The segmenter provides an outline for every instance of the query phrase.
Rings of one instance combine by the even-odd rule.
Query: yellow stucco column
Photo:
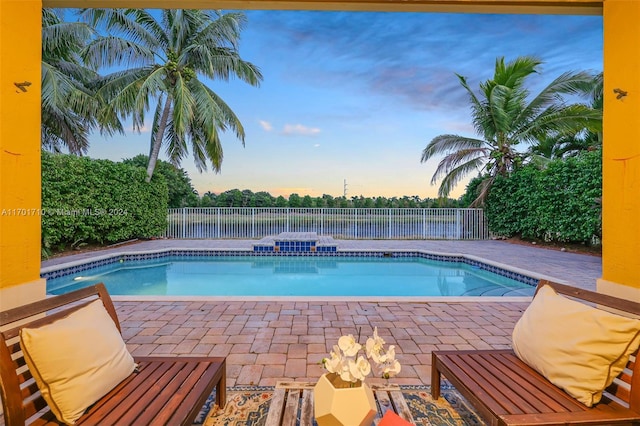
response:
[[[599,291],[626,297],[631,300],[640,300],[640,24],[640,0],[605,0],[603,13],[604,23],[604,97],[603,178],[603,276],[597,283]]]
[[[45,282],[40,277],[40,227],[41,185],[40,156],[41,16],[42,4],[40,0],[0,0],[0,199],[0,310],[44,297],[45,293]]]

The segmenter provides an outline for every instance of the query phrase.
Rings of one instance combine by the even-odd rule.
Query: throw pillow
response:
[[[549,286],[543,286],[516,325],[513,332],[513,349],[518,357],[553,383],[581,402],[590,407],[600,401],[603,391],[625,367],[629,357],[640,345],[640,321],[611,313],[559,295]]]
[[[134,371],[135,365],[116,326],[104,307],[101,300],[95,300],[86,306],[55,322],[36,328],[22,328],[20,335],[20,342],[27,364],[35,379],[43,397],[57,418],[67,424],[74,424],[87,408],[107,393]]]

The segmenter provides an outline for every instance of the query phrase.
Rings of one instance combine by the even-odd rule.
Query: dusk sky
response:
[[[565,71],[602,71],[602,16],[511,15],[357,12],[246,11],[248,21],[240,43],[240,56],[259,67],[264,76],[264,82],[257,88],[238,81],[212,83],[211,87],[228,103],[241,120],[246,132],[245,147],[230,132],[223,135],[224,158],[221,173],[197,172],[190,156],[180,164],[189,174],[200,195],[208,191],[218,193],[234,188],[268,192],[274,195],[343,195],[343,182],[347,180],[347,196],[404,196],[436,197],[437,187],[429,183],[438,160],[420,164],[421,151],[434,136],[451,133],[475,137],[471,123],[468,99],[455,74],[466,76],[472,88],[492,76],[496,58],[505,56],[506,62],[522,55],[535,55],[544,62],[540,74],[529,77],[529,88],[534,94]],[[91,140],[90,157],[119,160],[148,152],[150,134],[131,133],[106,139],[96,135]],[[464,192],[465,180],[450,196],[457,197]]]

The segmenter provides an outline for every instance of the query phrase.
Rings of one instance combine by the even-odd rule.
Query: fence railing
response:
[[[326,235],[342,239],[425,239],[476,240],[487,239],[489,235],[483,209],[464,209],[444,208],[432,209],[404,208],[219,208],[191,208],[169,209],[166,237],[181,239],[258,239],[283,232],[316,232],[320,235]]]

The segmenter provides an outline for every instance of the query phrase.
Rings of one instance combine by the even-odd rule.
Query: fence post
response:
[[[172,238],[173,221],[172,218],[171,209],[168,209],[167,218],[167,229],[166,229],[164,234],[165,238]]]
[[[255,212],[255,208],[252,208],[252,239],[255,239],[255,233],[256,221]]]
[[[487,221],[486,217],[484,214],[484,209],[478,209],[478,214],[479,218],[478,223],[478,227],[481,239],[488,239],[490,236],[490,232]]]
[[[186,207],[183,207],[182,210],[182,239],[185,239],[186,231]]]
[[[357,209],[354,209],[354,221],[355,225],[354,230],[354,238],[357,239],[358,239],[358,220]]]
[[[286,214],[286,232],[290,232],[290,209],[291,208],[287,207]]]

